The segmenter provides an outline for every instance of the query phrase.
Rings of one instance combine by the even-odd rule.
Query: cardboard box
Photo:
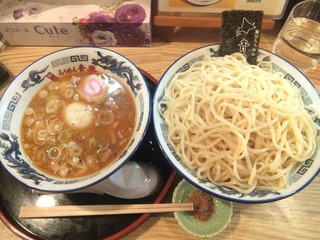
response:
[[[158,11],[161,12],[199,13],[219,14],[223,12],[222,11],[234,9],[239,10],[264,10],[264,16],[269,17],[275,20],[280,19],[284,15],[288,0],[158,0]]]
[[[25,0],[0,0],[0,31],[10,45],[67,46],[85,45],[100,46],[150,46],[151,42],[151,26],[150,22],[151,6],[151,0],[136,0],[132,1],[118,0],[89,1],[79,0],[51,0],[43,1],[35,0],[31,1]]]

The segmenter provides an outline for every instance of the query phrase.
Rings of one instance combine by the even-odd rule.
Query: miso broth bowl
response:
[[[2,166],[16,179],[22,183],[34,189],[42,191],[61,192],[78,190],[95,184],[109,177],[123,166],[135,152],[144,137],[150,121],[151,107],[151,98],[148,86],[143,76],[139,70],[132,62],[122,55],[108,49],[95,47],[74,47],[56,51],[37,60],[24,69],[12,82],[3,94],[0,103],[0,157]]]

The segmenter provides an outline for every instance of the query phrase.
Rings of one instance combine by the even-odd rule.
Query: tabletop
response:
[[[235,239],[239,240],[252,239],[319,239],[320,233],[320,200],[320,177],[318,176],[302,191],[288,198],[276,202],[260,204],[253,204],[233,203],[233,209],[234,213],[231,222],[224,231],[211,238],[216,240],[225,239],[223,240]],[[153,30],[153,39],[152,46],[144,48],[136,47],[117,47],[109,48],[122,54],[131,60],[140,68],[147,72],[157,80],[159,80],[161,76],[173,61],[189,51],[199,47],[220,42],[220,30],[207,28],[177,28],[170,42],[166,38],[167,29],[158,27]],[[183,230],[178,224],[172,213],[153,214],[135,229],[120,239],[183,239],[185,240],[198,239]],[[0,62],[14,75],[16,75],[32,62],[44,55],[65,47],[43,47],[9,46],[0,54]],[[271,51],[273,42],[279,30],[277,24],[273,30],[263,30],[260,39],[260,47]],[[21,239],[4,224],[0,220],[0,239],[11,240]],[[320,66],[306,74],[312,83],[320,90]],[[177,184],[179,176],[177,176],[164,200],[170,201],[172,195],[172,191]],[[2,85],[0,91],[2,93],[11,80]]]

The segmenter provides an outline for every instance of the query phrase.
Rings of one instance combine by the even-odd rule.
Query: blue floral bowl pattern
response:
[[[18,180],[28,186],[38,190],[60,192],[77,190],[94,184],[108,177],[120,168],[133,154],[140,144],[145,134],[149,124],[151,112],[151,99],[148,86],[143,76],[135,65],[129,60],[116,52],[101,48],[95,47],[75,47],[61,50],[45,56],[31,64],[18,75],[4,93],[0,102],[0,159],[2,164],[8,172]],[[82,178],[68,179],[59,178],[48,175],[35,168],[24,153],[21,147],[20,130],[20,126],[24,111],[27,105],[33,97],[45,84],[62,76],[67,73],[93,72],[97,70],[100,72],[111,72],[117,75],[124,83],[128,85],[134,96],[137,110],[136,123],[134,134],[130,142],[125,150],[114,163],[91,175]]]
[[[298,192],[304,188],[316,177],[320,170],[320,160],[319,143],[317,149],[313,156],[302,164],[293,172],[288,176],[290,187],[277,192],[264,190],[255,190],[249,194],[243,194],[231,189],[217,186],[208,181],[198,179],[193,171],[188,169],[175,153],[168,140],[165,124],[158,111],[153,111],[153,117],[155,124],[155,130],[158,141],[164,154],[172,166],[187,180],[199,188],[215,196],[231,201],[249,203],[261,203],[270,202],[282,199],[292,195]],[[260,49],[258,56],[258,62],[262,61],[266,61],[270,62],[276,71],[284,73],[285,78],[298,88],[302,94],[304,104],[312,107],[320,112],[320,101],[319,94],[310,81],[295,67],[280,57],[266,50]],[[176,73],[186,71],[193,63],[202,59],[206,56],[218,56],[219,45],[211,45],[196,49],[186,54],[181,57],[172,64],[163,75],[160,80],[154,98],[153,109],[158,109],[157,105],[163,97],[166,88],[173,77]],[[316,119],[317,124],[320,125],[320,119]],[[317,134],[319,138],[320,133]]]

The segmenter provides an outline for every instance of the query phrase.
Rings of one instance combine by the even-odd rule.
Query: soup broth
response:
[[[91,174],[111,164],[125,149],[133,134],[136,118],[136,110],[133,96],[130,90],[113,75],[107,75],[83,73],[76,75],[65,75],[57,81],[52,81],[41,89],[33,98],[27,107],[23,117],[21,129],[22,143],[25,153],[38,168],[51,175],[66,178],[79,177]]]

